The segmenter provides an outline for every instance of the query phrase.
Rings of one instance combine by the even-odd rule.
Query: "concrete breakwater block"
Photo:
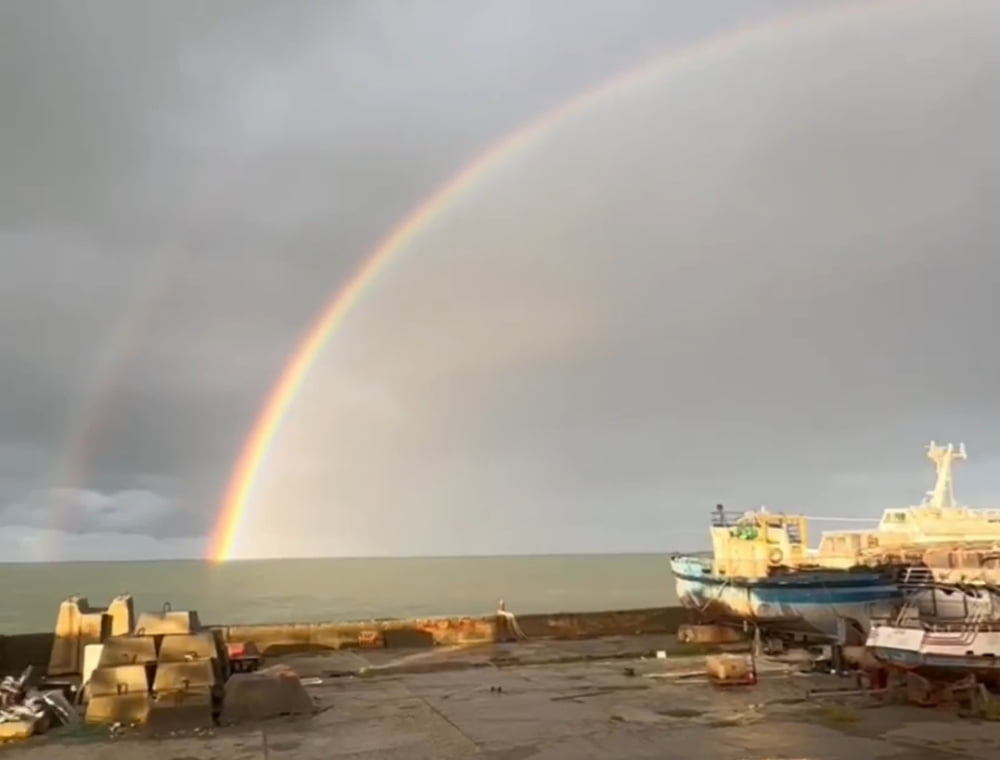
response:
[[[85,717],[86,723],[120,723],[127,724],[144,722],[149,711],[149,685],[147,667],[141,664],[106,667],[99,667],[93,671],[87,687],[89,696]]]
[[[157,666],[152,689],[157,693],[196,690],[211,690],[222,684],[223,680],[217,661],[213,659],[205,659],[180,662],[161,662]]]
[[[92,607],[85,596],[71,596],[60,604],[54,632],[54,639],[48,666],[48,674],[53,676],[78,674],[82,672],[84,646],[103,642],[108,636],[126,636],[131,633],[134,619],[133,601],[131,595],[121,595],[114,598],[107,608]]]
[[[139,724],[145,723],[150,709],[150,696],[148,692],[140,692],[134,693],[124,692],[120,694],[107,694],[96,696],[91,696],[87,704],[85,720],[89,724],[110,724],[119,723],[124,725]]]
[[[103,652],[103,644],[89,644],[84,647],[83,659],[81,669],[81,686],[86,688],[93,673],[99,665]]]
[[[150,613],[144,612],[140,614],[136,623],[135,631],[137,635],[148,636],[197,633],[203,629],[197,612],[193,610],[185,610],[173,611],[166,604],[160,613]]]
[[[154,640],[151,637],[129,636],[113,636],[106,638],[102,646],[98,666],[102,668],[131,664],[138,664],[142,665],[157,661],[157,654]]]
[[[232,675],[226,684],[224,700],[220,720],[224,725],[256,721],[283,715],[305,715],[314,713],[314,706],[311,698],[295,672],[286,667],[276,666],[252,673],[239,673]]]
[[[164,635],[160,646],[158,658],[160,662],[181,662],[204,659],[224,660],[226,649],[217,631],[206,630],[197,633]]]
[[[215,701],[210,690],[205,688],[196,690],[159,693],[152,696],[146,724],[147,729],[154,733],[167,731],[188,730],[196,728],[210,728],[214,725],[213,714]]]
[[[144,664],[100,667],[94,670],[89,681],[88,689],[91,697],[132,693],[146,693],[149,689],[148,671]]]
[[[111,632],[111,619],[103,609],[92,608],[85,597],[73,596],[62,602],[57,617],[54,634],[54,640],[48,667],[48,675],[69,675],[81,673],[83,657],[83,647],[88,644],[101,643]]]

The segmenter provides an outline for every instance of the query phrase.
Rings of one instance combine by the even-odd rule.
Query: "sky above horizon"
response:
[[[960,500],[1000,505],[1000,437],[992,416],[1000,396],[1000,361],[996,358],[1000,164],[1000,51],[993,38],[1000,6],[979,0],[870,3],[873,11],[787,22],[620,90],[573,117],[482,179],[404,248],[334,333],[288,413],[251,496],[236,553],[246,556],[409,555],[661,551],[701,545],[715,503],[856,518],[918,501],[934,479],[923,449],[929,440],[967,442],[970,458],[956,474]],[[0,560],[201,557],[240,450],[282,368],[317,314],[390,229],[480,152],[536,117],[665,51],[679,50],[755,23],[835,12],[852,2],[779,0],[719,4],[634,0],[613,5],[589,0],[442,0],[438,2],[162,2],[38,0],[0,5],[0,259],[0,357]]]

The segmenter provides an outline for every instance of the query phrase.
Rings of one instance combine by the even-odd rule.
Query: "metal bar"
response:
[[[837,696],[857,696],[872,695],[888,693],[890,689],[885,688],[881,689],[825,689],[811,690],[807,691],[807,696],[811,698],[814,697]]]

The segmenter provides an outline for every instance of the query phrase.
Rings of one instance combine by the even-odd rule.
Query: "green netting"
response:
[[[757,538],[759,534],[756,526],[752,525],[735,526],[731,531],[731,535],[734,537],[746,540],[753,540]]]

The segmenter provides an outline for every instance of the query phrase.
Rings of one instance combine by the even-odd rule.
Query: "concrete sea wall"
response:
[[[211,626],[221,630],[226,640],[233,643],[252,643],[265,655],[293,651],[316,651],[360,647],[412,648],[425,646],[488,643],[498,639],[498,623],[495,615],[481,616],[356,622],[303,623]],[[686,612],[677,606],[636,610],[519,615],[516,622],[528,638],[577,639],[605,636],[663,633],[672,635],[687,619]],[[18,672],[28,665],[46,667],[55,636],[51,633],[0,636],[0,673]]]
[[[221,626],[226,640],[232,642],[253,642],[261,652],[275,651],[336,649],[367,646],[402,647],[488,643],[498,639],[497,616],[484,616],[376,621],[352,623],[325,623],[278,625]],[[659,633],[674,633],[686,619],[683,608],[654,608],[650,609],[600,612],[517,615],[517,622],[526,636],[532,638],[580,639],[602,636]]]

